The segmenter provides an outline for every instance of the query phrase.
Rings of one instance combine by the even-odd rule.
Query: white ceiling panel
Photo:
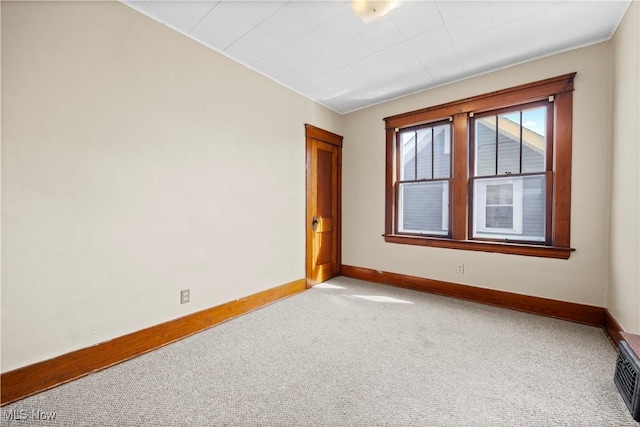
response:
[[[405,94],[447,83],[574,48],[606,40],[612,36],[630,4],[630,0],[505,0],[483,1],[433,0],[403,0],[386,15],[367,22],[354,14],[349,0],[321,1],[314,0],[264,1],[227,0],[215,1],[129,1],[125,4],[194,38],[294,90],[341,113],[352,111]]]
[[[475,54],[479,52],[486,57],[495,56],[487,53],[490,52],[494,52],[498,45],[500,32],[499,29],[494,28],[479,34],[454,42],[454,48],[459,57],[462,57]]]
[[[289,51],[297,56],[301,61],[305,62],[322,54],[328,51],[324,46],[326,45],[319,39],[311,36],[307,33],[288,44],[286,47]]]
[[[397,62],[387,69],[376,69],[368,75],[363,77],[362,81],[366,83],[366,86],[371,86],[375,83],[379,85],[378,89],[390,92],[397,93],[403,84],[402,82],[408,80],[414,82],[419,81],[422,83],[431,83],[433,80],[418,58],[413,57],[406,60]]]
[[[261,37],[267,38],[272,42],[279,46],[285,46],[308,31],[308,28],[300,24],[295,12],[288,3],[287,5],[262,22],[251,30],[250,34],[256,33]],[[297,8],[294,10],[301,13],[305,9]],[[289,13],[285,13],[288,9]]]
[[[584,36],[584,35],[580,30],[581,27],[577,24],[570,26],[566,24],[562,38],[553,37],[553,34],[545,34],[540,37],[540,44],[546,48],[544,49],[550,48],[557,52],[569,50],[573,47],[587,45],[587,41]]]
[[[515,65],[535,58],[539,58],[545,56],[545,50],[542,46],[542,37],[539,33],[532,36],[528,33],[514,33],[510,31],[502,31],[503,36],[499,36],[497,48],[497,52],[503,66]]]
[[[513,21],[501,24],[495,28],[501,33],[498,36],[498,41],[527,38],[532,36],[536,36],[544,32],[545,24],[545,14],[544,10],[541,10],[532,14],[516,19]]]
[[[325,22],[343,12],[347,9],[346,3],[341,1],[290,1],[279,13],[286,19],[297,24],[298,26],[307,30],[311,29],[320,24]]]
[[[459,56],[459,62],[463,65],[465,73],[470,76],[484,73],[488,71],[497,69],[501,67],[503,63],[503,59],[497,55],[487,55],[482,51],[476,51],[475,53],[471,53],[464,56]]]
[[[610,21],[614,19],[602,19],[602,17],[597,17],[591,21],[590,26],[590,32],[592,33],[595,40],[606,40],[610,38],[615,30],[615,27],[611,25]]]
[[[459,18],[475,11],[491,5],[491,2],[487,1],[445,1],[436,1],[436,3],[441,16],[444,22],[451,22]]]
[[[435,28],[441,26],[443,22],[435,2],[410,1],[405,3],[400,7],[393,9],[389,14],[389,19],[393,22],[404,39],[408,39]]]
[[[448,32],[444,25],[443,25],[424,33],[423,33],[409,40],[408,43],[416,55],[421,56],[444,47],[454,48],[449,37]]]
[[[303,62],[298,56],[290,52],[286,47],[270,54],[253,65],[258,70],[267,75],[276,76],[280,75],[294,68]]]
[[[226,49],[225,52],[234,58],[246,64],[251,65],[263,58],[274,52],[278,49],[278,43],[264,35],[262,32],[252,31],[249,33],[237,40]]]
[[[364,33],[359,37],[369,46],[373,52],[384,49],[399,44],[404,41],[404,39],[393,22],[390,21],[376,28],[371,31]]]
[[[204,16],[216,6],[217,1],[152,1],[145,10],[152,15],[172,26],[190,31]]]
[[[544,56],[545,48],[542,47],[543,43],[540,37],[536,35],[526,38],[510,39],[506,38],[501,41],[498,46],[498,52],[503,66],[518,64],[534,58],[538,58]]]
[[[428,72],[436,84],[443,84],[449,82],[458,80],[468,76],[463,63],[456,58],[452,61],[440,63],[428,67]]]
[[[351,88],[345,84],[340,84],[332,79],[327,82],[312,82],[305,86],[305,91],[310,94],[315,99],[317,99],[321,102],[339,102],[343,96],[351,91]]]
[[[387,99],[394,98],[401,95],[407,91],[406,81],[410,82],[409,91],[414,92],[427,85],[435,83],[416,58],[410,58],[409,60],[398,62],[385,72],[381,70],[374,70],[371,74],[363,76],[343,89],[345,92],[340,98],[331,100],[331,102],[336,103],[341,109],[352,110],[359,104],[366,102],[370,105],[379,103]]]
[[[563,21],[581,21],[584,23],[592,18],[597,7],[597,3],[588,1],[581,2],[571,1],[565,1],[551,6],[545,9],[545,23],[553,26]]]
[[[326,99],[335,95],[336,93],[326,92],[326,88],[331,88],[338,89],[342,92],[353,91],[361,80],[363,76],[357,76],[344,69],[340,69],[320,77],[313,81],[314,92]]]
[[[122,2],[126,4],[133,7],[135,9],[141,10],[145,10],[149,5],[152,1],[141,1],[133,0],[135,1],[128,0],[130,1],[124,1]]]
[[[454,41],[470,37],[488,30],[493,27],[493,14],[491,6],[486,6],[454,20],[446,22],[445,24],[451,38]]]
[[[340,20],[336,19],[337,20],[331,20],[313,28],[307,33],[309,37],[313,38],[321,44],[322,48],[328,51],[341,45],[352,39],[356,36],[355,32]]]
[[[431,51],[423,55],[418,56],[420,60],[427,69],[427,70],[433,67],[437,67],[438,65],[445,64],[449,63],[457,59],[457,54],[455,50],[451,45]]]
[[[411,49],[404,43],[399,45],[390,47],[363,58],[348,65],[340,70],[348,73],[352,76],[352,80],[360,79],[363,76],[378,72],[386,73],[393,77],[394,75],[394,66],[399,63],[416,58]]]
[[[592,24],[600,27],[609,26],[609,36],[612,36],[614,32],[628,8],[629,3],[625,1],[606,2],[608,3],[598,2],[597,5],[597,9],[594,14],[595,18]]]
[[[222,1],[211,11],[205,16],[191,32],[191,35],[220,50],[224,51],[237,40],[243,36],[253,28],[285,5],[285,2],[261,1],[234,2],[232,1]]]
[[[284,84],[300,92],[305,93],[301,88],[307,83],[321,77],[323,74],[310,63],[305,63],[279,75],[277,79]]]
[[[309,61],[310,64],[323,75],[337,69],[341,68],[373,53],[372,49],[360,38],[356,38],[335,48]]]
[[[493,23],[495,26],[499,26],[513,22],[521,18],[531,15],[557,3],[550,1],[544,1],[528,1],[518,2],[514,1],[494,2],[491,4],[493,16]]]

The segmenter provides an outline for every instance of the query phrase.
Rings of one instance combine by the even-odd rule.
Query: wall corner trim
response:
[[[184,338],[236,317],[306,290],[306,279],[300,279],[295,281],[272,288],[232,301],[115,338],[109,341],[61,355],[57,357],[3,373],[0,377],[1,391],[1,406],[8,404],[128,360]]]

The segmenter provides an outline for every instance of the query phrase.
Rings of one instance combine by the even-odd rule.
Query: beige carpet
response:
[[[19,426],[451,426],[636,426],[612,381],[616,354],[601,329],[407,290],[338,277],[308,291],[216,327],[146,355],[2,408],[2,425]],[[33,420],[34,411],[56,414],[52,421]],[[8,421],[11,415],[26,415],[26,420]]]

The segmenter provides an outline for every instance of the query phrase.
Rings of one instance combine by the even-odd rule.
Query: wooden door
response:
[[[342,137],[307,124],[306,127],[307,181],[306,222],[306,269],[307,287],[320,283],[340,274],[341,229],[341,157]]]

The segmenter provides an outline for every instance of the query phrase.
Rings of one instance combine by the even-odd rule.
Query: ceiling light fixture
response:
[[[366,23],[385,15],[397,5],[397,0],[352,0],[352,8],[355,14],[361,18]]]

